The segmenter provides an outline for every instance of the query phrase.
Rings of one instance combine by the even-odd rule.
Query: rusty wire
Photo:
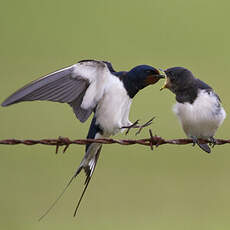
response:
[[[57,139],[47,139],[33,140],[29,139],[25,140],[11,139],[0,140],[0,144],[7,145],[15,145],[19,144],[30,145],[34,145],[39,144],[56,146],[56,153],[57,153],[60,146],[65,146],[63,150],[64,153],[71,144],[85,145],[91,143],[111,144],[128,145],[132,145],[137,144],[139,145],[150,146],[150,147],[152,151],[154,146],[156,146],[157,147],[161,145],[166,144],[183,145],[193,143],[193,139],[176,139],[166,140],[156,135],[154,137],[151,130],[149,130],[150,137],[142,139],[112,139],[108,138],[104,139],[82,139],[70,140],[69,138],[65,137],[60,137]],[[216,145],[221,145],[230,143],[230,139],[227,140],[223,139],[216,139]],[[199,139],[200,144],[201,143],[210,143],[211,145],[211,142],[207,140]]]

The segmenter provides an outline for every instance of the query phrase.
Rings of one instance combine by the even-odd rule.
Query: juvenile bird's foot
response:
[[[211,143],[209,144],[213,149],[214,147],[217,143],[215,138],[214,137],[210,137],[209,140]]]
[[[193,142],[193,146],[192,144],[193,148],[198,142],[198,139],[195,137],[191,137],[191,138]]]
[[[191,137],[193,142],[193,147],[197,144],[202,150],[208,153],[211,153],[211,150],[207,144],[205,142],[204,144],[200,143],[197,137]]]
[[[127,129],[126,134],[125,132],[126,136],[132,128],[138,128],[138,131],[134,134],[137,135],[142,131],[142,129],[152,124],[152,121],[156,118],[154,117],[152,118],[148,121],[142,125],[139,125],[139,120],[135,121],[134,123],[129,126],[124,126],[120,128],[123,129]]]

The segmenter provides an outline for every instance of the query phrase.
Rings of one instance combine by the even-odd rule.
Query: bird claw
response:
[[[209,140],[210,142],[209,144],[213,149],[214,147],[217,143],[216,139],[214,137],[210,137]]]
[[[127,131],[125,133],[126,136],[132,128],[137,128],[137,126],[139,122],[139,120],[136,120],[134,123],[129,126],[124,126],[120,128],[123,129],[127,129]]]
[[[193,142],[193,147],[197,144],[202,150],[208,153],[211,153],[211,149],[209,147],[206,143],[202,144],[204,143],[200,143],[197,137],[191,137]]]
[[[138,128],[138,131],[134,134],[136,135],[141,134],[139,133],[143,130],[142,129],[152,124],[152,121],[156,118],[154,117],[152,118],[148,121],[142,125],[139,125],[139,120],[135,121],[132,125],[128,126],[124,126],[120,128],[123,129],[127,129],[126,133],[124,134],[127,135],[132,128]]]
[[[141,134],[139,133],[143,130],[142,129],[152,124],[153,120],[156,118],[154,117],[152,118],[148,121],[142,125],[139,126],[139,130],[134,134],[136,135]]]
[[[193,142],[192,146],[194,147],[198,142],[198,139],[195,137],[191,137]]]

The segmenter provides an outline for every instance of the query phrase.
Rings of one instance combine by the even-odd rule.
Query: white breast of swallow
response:
[[[106,84],[104,94],[97,106],[96,113],[97,122],[101,127],[106,135],[113,135],[121,130],[120,128],[124,126],[130,125],[131,123],[129,120],[129,113],[132,100],[128,95],[127,92],[119,78],[115,76],[113,76],[110,80],[108,84]]]
[[[192,136],[200,138],[206,138],[214,136],[217,129],[222,123],[226,116],[226,114],[217,97],[213,92],[208,92],[204,90],[200,90],[197,97],[193,103],[193,104],[187,103],[189,102],[183,103],[176,103],[173,108],[174,113],[176,114],[187,136],[190,137]]]

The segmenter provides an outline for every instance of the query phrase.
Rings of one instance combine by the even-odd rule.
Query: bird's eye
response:
[[[145,70],[145,73],[150,74],[152,74],[152,70]]]
[[[170,75],[170,79],[172,82],[176,80],[176,79],[175,75],[171,72],[169,73]]]

